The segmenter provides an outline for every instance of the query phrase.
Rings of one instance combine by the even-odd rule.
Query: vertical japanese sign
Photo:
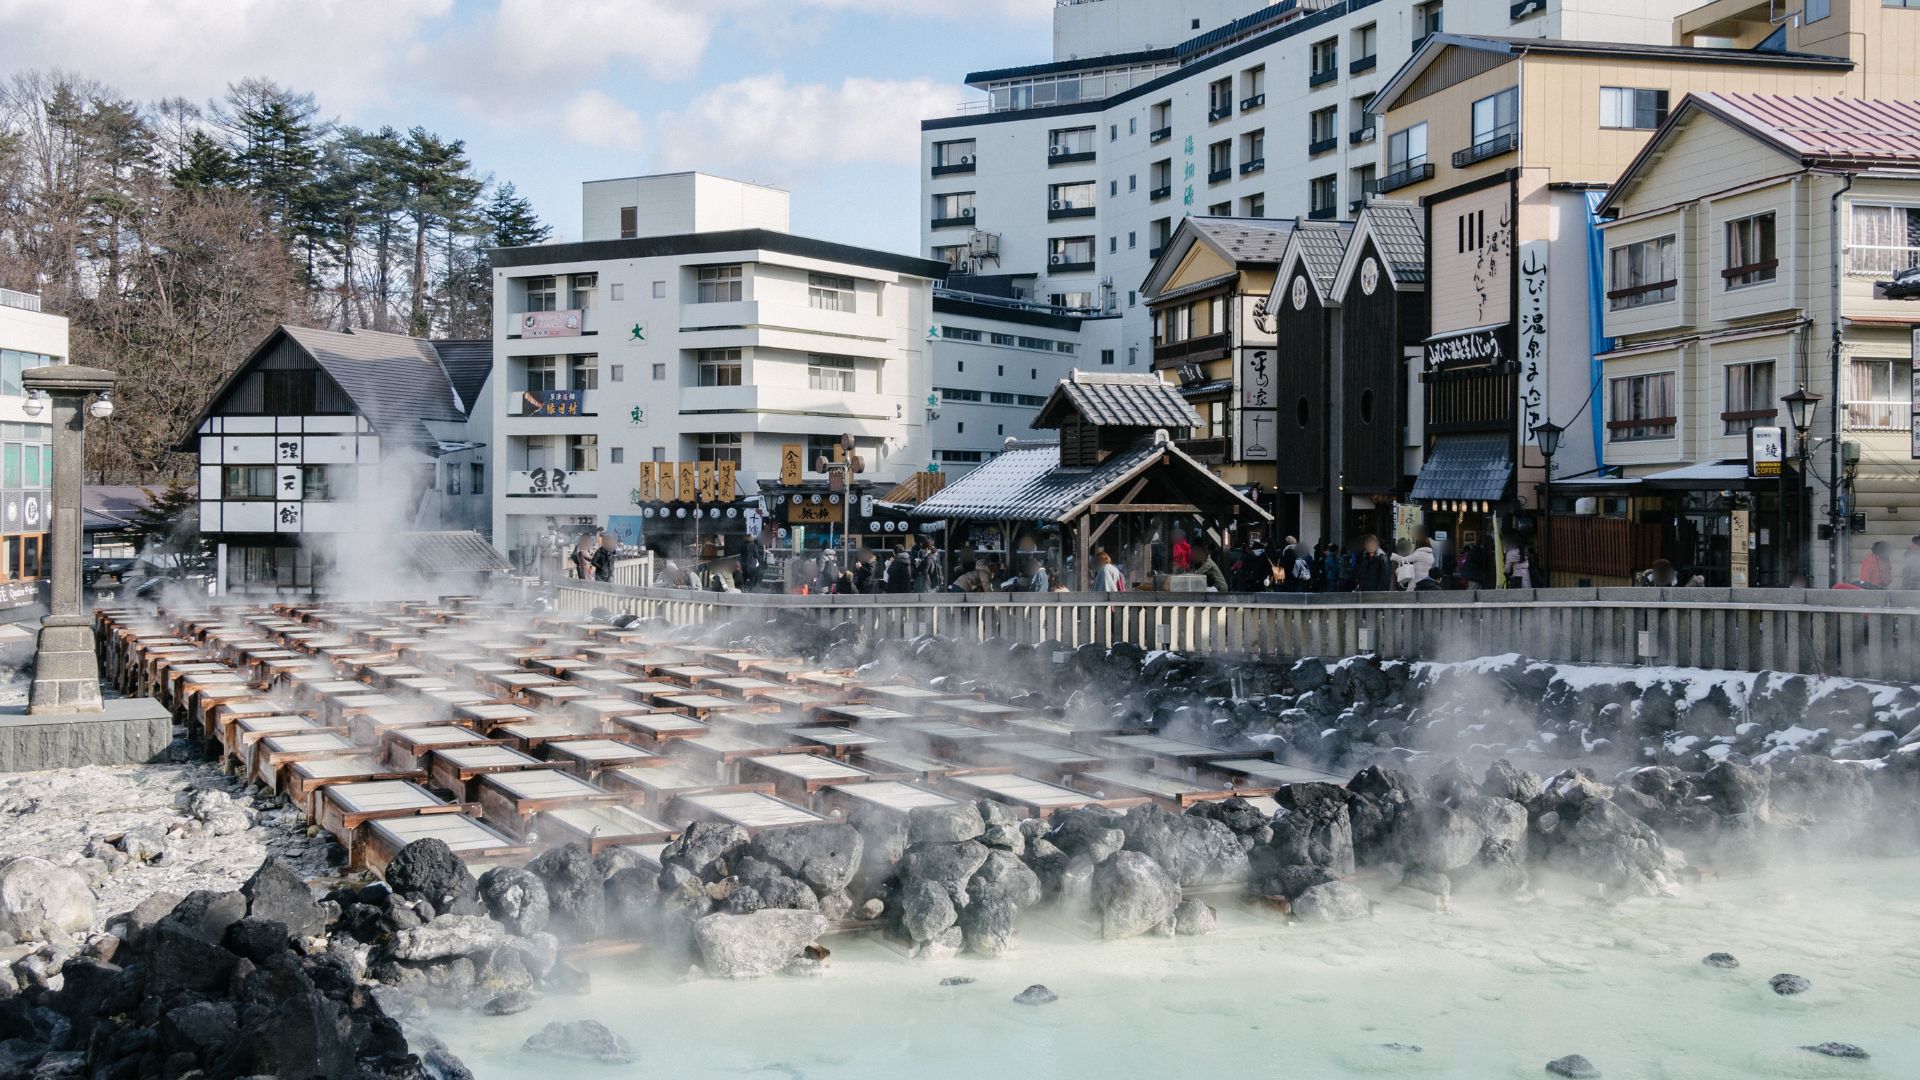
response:
[[[1521,247],[1518,322],[1516,340],[1519,367],[1518,386],[1518,412],[1521,422],[1519,436],[1523,444],[1531,438],[1532,429],[1546,419],[1546,368],[1548,292],[1548,245],[1546,241],[1529,241]]]
[[[1236,435],[1237,458],[1244,461],[1273,461],[1278,458],[1275,436],[1274,356],[1270,349],[1240,349],[1240,369],[1236,377],[1239,399],[1236,417],[1238,424]]]
[[[1189,134],[1184,140],[1183,171],[1183,206],[1190,207],[1194,204],[1194,186],[1193,182],[1196,172],[1196,167],[1193,159],[1195,151],[1195,138]]]
[[[660,501],[667,502],[676,501],[676,482],[677,472],[673,462],[663,462],[658,465],[658,497]]]
[[[710,460],[698,462],[698,489],[699,501],[706,502],[716,501],[717,491],[717,463]]]
[[[724,460],[718,463],[717,474],[718,500],[725,501],[733,499],[736,493],[736,485],[737,463]]]
[[[698,462],[678,462],[678,494],[680,501],[696,501],[698,497]]]
[[[656,464],[651,461],[642,461],[639,467],[639,484],[634,501],[637,503],[654,501],[657,489]]]
[[[284,465],[277,467],[276,490],[276,498],[285,501],[297,501],[303,499],[303,491],[301,469],[298,465],[291,466]]]
[[[781,451],[781,472],[780,476],[782,485],[791,487],[800,485],[804,478],[804,446],[800,444],[783,444]]]

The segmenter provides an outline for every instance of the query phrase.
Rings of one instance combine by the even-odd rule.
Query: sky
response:
[[[580,181],[692,168],[790,189],[793,232],[901,252],[917,251],[919,230],[918,122],[979,96],[961,82],[966,72],[1049,59],[1050,0],[0,0],[0,71],[62,68],[102,81],[124,96],[145,100],[179,96],[203,103],[242,77],[261,76],[316,95],[325,117],[361,127],[420,125],[465,142],[478,170],[518,186],[563,241],[579,235]]]

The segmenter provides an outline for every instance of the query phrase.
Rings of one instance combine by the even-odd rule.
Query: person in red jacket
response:
[[[1890,588],[1893,581],[1893,569],[1890,557],[1889,545],[1883,541],[1873,543],[1869,553],[1862,561],[1859,576],[1861,584],[1875,588],[1884,589]]]
[[[1177,573],[1189,571],[1193,564],[1193,553],[1192,546],[1183,531],[1174,531],[1170,554],[1172,570]]]

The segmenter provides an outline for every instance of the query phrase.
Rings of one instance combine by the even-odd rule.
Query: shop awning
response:
[[[1698,488],[1743,487],[1748,479],[1748,468],[1744,462],[1724,462],[1694,464],[1647,475],[1642,478],[1651,486],[1693,489]]]
[[[1513,468],[1508,437],[1505,433],[1474,433],[1439,436],[1413,487],[1411,498],[1416,501],[1456,500],[1491,503],[1506,500],[1513,475]]]

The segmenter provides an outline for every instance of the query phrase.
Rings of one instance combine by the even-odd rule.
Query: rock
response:
[[[1054,815],[1054,826],[1046,835],[1046,839],[1068,855],[1085,855],[1095,863],[1101,863],[1126,845],[1126,833],[1119,828],[1120,816],[1110,811],[1091,809],[1069,811]]]
[[[948,890],[937,881],[922,879],[910,882],[900,895],[899,906],[902,929],[916,942],[929,941],[958,922],[958,914],[953,904]]]
[[[1588,1059],[1578,1054],[1572,1054],[1550,1061],[1545,1067],[1545,1072],[1572,1080],[1594,1080],[1602,1074]]]
[[[990,847],[1010,851],[1017,856],[1026,850],[1026,835],[1017,824],[1006,824],[994,823],[986,826],[979,838],[980,842]]]
[[[1294,917],[1309,921],[1333,922],[1369,917],[1372,911],[1371,901],[1361,889],[1346,882],[1334,881],[1309,888],[1291,901]]]
[[[175,1051],[182,1051],[202,1057],[231,1046],[239,1035],[239,1023],[235,1006],[229,1002],[204,1001],[186,1005],[170,1010],[161,1017],[158,1033],[162,1046]]]
[[[175,909],[182,899],[179,895],[163,892],[158,892],[143,900],[123,915],[116,918],[123,921],[125,937],[128,943],[137,946],[145,933]]]
[[[1707,770],[1701,780],[1703,789],[1714,799],[1716,809],[1727,815],[1750,814],[1763,824],[1771,819],[1769,792],[1771,774],[1769,770],[1758,770],[1730,761],[1720,761]]]
[[[1182,936],[1200,936],[1214,933],[1217,929],[1217,917],[1215,909],[1197,898],[1188,898],[1180,902],[1173,914],[1175,934]]]
[[[1252,834],[1268,824],[1268,817],[1240,795],[1221,800],[1208,800],[1197,803],[1186,811],[1189,815],[1218,821],[1238,835]]]
[[[814,891],[805,883],[784,873],[778,865],[750,856],[743,856],[736,860],[735,870],[738,882],[749,887],[758,895],[760,907],[820,911],[820,901]]]
[[[820,895],[846,889],[863,861],[864,843],[861,834],[850,825],[835,821],[765,831],[749,844],[749,854],[779,867],[788,875],[803,882]]]
[[[887,910],[884,902],[877,898],[871,898],[861,903],[855,910],[854,914],[863,921],[871,921],[879,918]]]
[[[1101,863],[1094,875],[1092,900],[1100,919],[1102,938],[1113,940],[1136,936],[1150,930],[1173,914],[1181,899],[1179,886],[1153,859],[1140,852],[1120,851]]]
[[[645,937],[655,924],[656,906],[659,895],[659,874],[648,870],[634,867],[617,870],[606,879],[604,890],[608,931],[634,938]]]
[[[910,847],[899,865],[899,878],[908,884],[931,880],[946,888],[955,906],[964,907],[969,900],[965,885],[987,860],[991,850],[976,841],[970,840],[958,843],[917,845]]]
[[[476,965],[475,980],[476,993],[491,994],[530,990],[535,984],[536,980],[527,967],[520,952],[511,948],[502,947],[493,951]]]
[[[953,803],[911,808],[908,818],[908,840],[910,844],[931,843],[954,843],[975,839],[985,831],[985,824],[978,807],[971,803]]]
[[[1714,952],[1702,958],[1701,963],[1706,966],[1726,970],[1737,969],[1740,965],[1738,959],[1728,952]]]
[[[1018,907],[1006,894],[997,892],[976,896],[966,909],[960,913],[959,923],[966,946],[972,952],[987,956],[1000,956],[1012,951],[1017,945],[1017,922]]]
[[[915,943],[909,952],[911,958],[917,960],[934,960],[949,959],[960,954],[965,944],[963,930],[957,925],[949,927],[935,935],[932,939]]]
[[[1012,999],[1015,1004],[1034,1006],[1052,1003],[1058,1000],[1058,995],[1043,984],[1033,984],[1024,989]]]
[[[289,944],[289,931],[287,925],[278,921],[249,916],[234,923],[226,930],[222,945],[230,952],[264,966],[272,958],[285,951]]]
[[[1182,887],[1246,881],[1250,875],[1248,856],[1238,837],[1221,822],[1191,815],[1177,814],[1150,805],[1132,808],[1125,817],[1125,849],[1146,854]]]
[[[208,942],[170,919],[164,920],[148,933],[143,944],[147,991],[150,996],[162,998],[177,990],[190,990],[204,993],[226,986],[238,958],[223,948]]]
[[[534,994],[526,990],[514,990],[499,994],[491,998],[481,1007],[485,1014],[495,1016],[513,1015],[525,1011],[533,1006],[537,999]]]
[[[244,807],[238,806],[226,792],[208,789],[195,792],[190,798],[187,807],[190,816],[204,824],[208,832],[216,836],[226,836],[243,832],[252,825],[252,815]]]
[[[974,984],[978,980],[972,976],[949,976],[941,979],[938,985],[945,987],[968,985]]]
[[[1335,785],[1323,783],[1304,783],[1284,786],[1276,797],[1284,810],[1271,821],[1273,863],[1277,865],[1303,865],[1321,868],[1334,877],[1350,876],[1355,870],[1354,841],[1346,793]]]
[[[246,915],[246,899],[237,891],[222,893],[198,889],[180,901],[163,921],[179,926],[210,944],[221,944],[228,928]]]
[[[1482,794],[1491,797],[1505,799],[1525,804],[1535,798],[1541,791],[1541,780],[1536,774],[1519,768],[1503,757],[1489,766],[1480,786]]]
[[[704,880],[713,881],[725,876],[727,864],[746,848],[750,839],[745,829],[738,826],[696,820],[679,837],[666,847],[661,854],[662,864],[684,867]]]
[[[1783,996],[1790,996],[1802,993],[1811,988],[1810,980],[1798,975],[1786,973],[1774,975],[1768,982],[1776,994]]]
[[[383,871],[383,877],[394,893],[423,898],[438,912],[445,912],[458,900],[474,898],[477,886],[462,860],[440,839],[428,838],[409,843],[398,852]]]
[[[127,856],[130,861],[138,863],[152,862],[167,850],[166,838],[158,829],[137,827],[128,830],[115,842],[114,847]]]
[[[1394,861],[1441,873],[1465,867],[1473,862],[1486,838],[1470,817],[1447,806],[1428,800],[1416,800],[1400,818],[1398,824],[1388,834],[1387,847],[1392,853],[1389,857]]]
[[[1039,877],[1012,853],[994,849],[969,881],[967,891],[973,902],[988,897],[1003,897],[1022,910],[1033,905],[1042,898],[1043,890]]]
[[[582,1020],[567,1022],[549,1022],[523,1043],[522,1050],[532,1054],[576,1060],[596,1061],[609,1064],[631,1064],[634,1060],[633,1050],[624,1039],[597,1021]]]
[[[1857,1060],[1866,1060],[1870,1058],[1870,1054],[1862,1048],[1848,1043],[1830,1041],[1811,1045],[1805,1045],[1800,1048],[1828,1057]]]
[[[386,948],[388,955],[397,960],[416,962],[437,960],[459,956],[471,956],[492,951],[506,942],[506,935],[498,925],[483,916],[443,915],[422,927],[394,932]]]
[[[486,906],[490,916],[511,934],[524,936],[539,932],[546,928],[549,916],[548,891],[539,876],[525,869],[506,867],[494,867],[483,874],[477,885],[478,897]],[[654,879],[658,875],[644,875]]]
[[[828,925],[826,918],[812,912],[769,908],[747,915],[716,914],[705,916],[693,924],[693,938],[702,966],[710,976],[727,978],[753,978],[777,972],[823,933]]]
[[[295,937],[306,937],[325,931],[329,921],[327,909],[315,900],[305,879],[283,860],[269,856],[241,888],[240,893],[246,898],[248,917],[282,923],[288,934]]]
[[[45,941],[91,928],[96,914],[95,897],[85,877],[74,870],[57,866],[43,859],[26,855],[0,867],[0,930],[20,941]]]
[[[604,881],[584,845],[573,843],[544,853],[526,865],[527,871],[539,878],[545,890],[552,931],[561,938],[579,942],[593,941],[604,936],[606,928],[605,892]]]
[[[527,971],[536,979],[546,979],[557,963],[559,954],[559,941],[550,933],[541,932],[524,937],[509,937],[501,949],[516,952]]]
[[[1273,849],[1264,846],[1255,848],[1252,854],[1254,875],[1249,886],[1259,896],[1295,898],[1309,889],[1336,879],[1323,868],[1306,865],[1275,865],[1271,863]]]
[[[346,1077],[356,1073],[354,1047],[348,1036],[353,1027],[340,1004],[313,990],[284,997],[268,1014],[245,1026],[236,1042],[235,1050],[248,1056],[251,1072],[283,1077]]]

